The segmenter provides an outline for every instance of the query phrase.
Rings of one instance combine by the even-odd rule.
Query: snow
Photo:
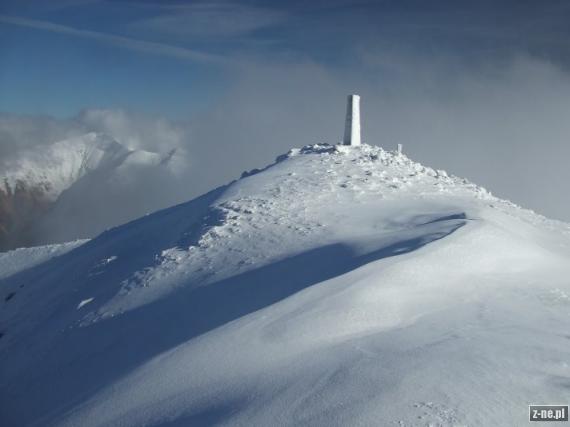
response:
[[[94,170],[103,170],[117,168],[124,169],[138,165],[158,165],[163,159],[160,154],[137,150],[131,150],[104,134],[91,132],[86,134],[59,141],[52,144],[38,146],[23,152],[16,158],[10,159],[0,163],[0,189],[8,194],[13,193],[19,185],[40,190],[48,200],[55,201],[62,192],[67,189],[83,176]]]
[[[34,267],[47,261],[53,258],[64,254],[74,249],[88,240],[77,240],[68,243],[17,249],[7,252],[0,252],[0,279],[6,278],[27,269]]]
[[[268,167],[189,202],[156,213],[111,230],[52,259],[48,247],[0,253],[1,293],[17,292],[0,309],[0,419],[6,425],[78,426],[201,425],[263,426],[267,425],[508,426],[527,424],[529,404],[559,403],[570,397],[570,225],[548,219],[503,200],[465,180],[415,163],[401,153],[385,151],[378,147],[314,145],[293,150]],[[46,257],[27,266],[24,260],[35,251]],[[11,263],[21,266],[5,274]]]
[[[90,298],[83,300],[78,304],[77,309],[79,309],[88,304],[94,300],[94,298]]]

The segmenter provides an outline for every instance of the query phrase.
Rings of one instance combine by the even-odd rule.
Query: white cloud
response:
[[[563,195],[570,180],[570,170],[567,165],[570,154],[570,124],[565,115],[570,109],[570,76],[556,65],[528,56],[504,58],[503,62],[473,66],[450,57],[427,57],[390,55],[377,62],[368,59],[349,70],[335,71],[311,62],[243,67],[233,90],[207,114],[196,118],[192,125],[193,136],[201,143],[194,147],[193,158],[200,158],[192,173],[201,175],[200,190],[205,190],[237,175],[240,170],[262,166],[291,147],[318,142],[336,143],[342,136],[346,93],[362,94],[363,133],[365,142],[393,149],[400,143],[404,143],[404,151],[417,161],[466,177],[490,190],[497,195],[554,218],[570,220],[570,202]],[[383,53],[370,51],[370,58]]]
[[[69,119],[57,119],[47,116],[32,116],[0,113],[0,153],[16,155],[20,149],[27,148],[37,145],[52,143],[65,138],[90,132],[99,132],[107,134],[129,148],[161,153],[167,153],[173,149],[184,150],[188,143],[188,130],[185,125],[179,124],[162,117],[152,117],[119,109],[86,109],[73,118]]]
[[[570,204],[564,196],[570,175],[566,160],[570,155],[570,121],[566,120],[565,112],[570,110],[570,78],[564,71],[549,63],[528,57],[505,59],[504,63],[470,68],[449,58],[420,58],[412,56],[385,55],[381,61],[372,60],[382,53],[368,52],[368,56],[359,59],[368,72],[333,71],[312,62],[298,63],[254,64],[240,68],[235,84],[222,100],[209,110],[193,117],[190,123],[174,123],[166,119],[142,116],[119,110],[86,110],[73,120],[63,122],[44,118],[37,121],[25,119],[19,125],[12,115],[10,126],[2,126],[6,121],[0,115],[0,137],[9,134],[12,141],[21,136],[26,145],[35,134],[45,140],[47,135],[94,130],[106,132],[130,147],[165,153],[176,147],[182,155],[178,175],[159,184],[141,179],[139,190],[132,190],[132,200],[153,201],[156,208],[189,199],[237,177],[244,170],[264,166],[289,148],[317,142],[336,143],[342,137],[346,93],[356,92],[362,95],[364,141],[391,149],[403,142],[405,152],[418,161],[468,178],[486,187],[498,195],[552,217],[570,220]],[[0,147],[15,147],[13,143],[5,145],[2,138]],[[129,211],[133,216],[143,213]]]
[[[90,131],[102,132],[110,135],[118,141],[129,148],[164,153],[174,149],[183,149],[187,141],[187,130],[180,125],[161,117],[151,117],[117,109],[87,109],[80,113],[74,120]]]
[[[154,17],[133,23],[130,28],[139,30],[152,31],[160,33],[188,37],[232,37],[246,35],[254,31],[284,22],[287,17],[285,12],[266,8],[256,7],[235,3],[213,2],[172,6],[164,6],[157,10],[165,12]]]
[[[161,154],[162,162],[125,163],[115,171],[106,170],[94,172],[76,182],[72,187],[67,189],[44,216],[34,217],[34,212],[29,212],[34,224],[25,224],[29,234],[28,238],[35,243],[45,243],[93,236],[107,228],[186,200],[194,196],[188,191],[192,184],[187,180],[192,171],[189,167],[188,131],[186,127],[163,118],[155,118],[127,112],[122,110],[109,110],[99,109],[84,111],[73,119],[61,120],[48,117],[21,116],[0,113],[0,176],[12,159],[21,155],[27,158],[36,152],[33,148],[48,145],[63,139],[92,132],[104,133],[133,150],[143,150]],[[142,155],[143,159],[154,158],[159,156]],[[63,165],[53,164],[56,169]],[[15,235],[14,241],[21,240]]]
[[[0,15],[0,23],[15,25],[40,30],[58,33],[76,37],[91,39],[126,49],[158,55],[168,56],[193,61],[211,63],[226,64],[230,62],[228,58],[216,54],[208,53],[168,44],[136,39],[134,38],[75,28],[47,21],[24,18],[4,15]]]

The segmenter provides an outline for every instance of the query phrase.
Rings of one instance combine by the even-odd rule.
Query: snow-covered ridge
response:
[[[422,166],[399,153],[365,145],[357,147],[311,145],[279,157],[275,163],[191,201],[119,226],[67,252],[72,246],[51,248],[56,256],[49,259],[48,247],[30,255],[45,262],[25,268],[26,250],[7,252],[3,262],[21,267],[0,281],[0,328],[0,395],[5,396],[5,420],[8,425],[77,426],[204,425],[258,426],[277,425],[513,426],[528,422],[528,402],[554,402],[567,391],[569,378],[570,237],[568,224],[551,221],[494,196],[466,180]]]
[[[159,154],[141,151],[131,150],[105,134],[92,132],[80,136],[71,138],[22,152],[18,157],[7,161],[0,165],[0,189],[9,195],[14,193],[17,188],[32,189],[43,194],[46,199],[53,201],[64,191],[83,176],[92,171],[118,167],[123,164],[144,164],[151,165],[160,163],[163,157]]]
[[[396,150],[388,151],[379,146],[365,144],[357,147],[353,147],[342,145],[315,144],[293,149],[286,154],[277,157],[276,163],[304,154],[331,155],[345,155],[349,161],[357,165],[368,165],[372,167],[366,170],[365,175],[361,182],[369,182],[368,186],[362,189],[366,191],[380,191],[382,197],[399,196],[406,196],[427,197],[437,194],[443,195],[447,194],[472,196],[486,202],[491,206],[509,212],[513,212],[533,223],[540,223],[544,226],[552,229],[565,230],[570,235],[570,224],[557,220],[550,219],[529,209],[520,206],[510,201],[496,197],[485,188],[474,183],[465,178],[456,176],[445,171],[431,168],[411,159],[403,153]],[[244,173],[245,177],[260,171],[256,169],[254,173]]]
[[[570,236],[570,225],[549,219],[494,196],[485,189],[442,170],[435,170],[413,161],[404,154],[369,145],[353,146],[317,144],[292,150],[261,171],[252,172],[230,185],[216,201],[208,206],[198,227],[193,226],[176,239],[174,244],[157,255],[155,265],[137,272],[135,280],[125,280],[117,297],[96,314],[92,313],[83,324],[133,309],[163,296],[182,283],[194,282],[202,285],[281,260],[286,256],[324,246],[353,240],[355,234],[368,239],[388,233],[396,232],[444,218],[460,222],[464,219],[479,219],[482,210],[496,211],[526,223]]]
[[[47,261],[52,258],[59,256],[87,242],[89,240],[78,240],[61,244],[38,246],[30,248],[21,248],[6,252],[0,253],[0,280],[6,278],[23,270],[28,269]]]

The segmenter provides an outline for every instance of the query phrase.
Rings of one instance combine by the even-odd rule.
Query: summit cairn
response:
[[[343,141],[343,145],[357,146],[361,144],[360,110],[360,95],[352,94],[348,96],[344,138]]]

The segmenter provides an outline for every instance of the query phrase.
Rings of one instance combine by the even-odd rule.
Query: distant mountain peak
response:
[[[30,236],[32,223],[36,223],[63,194],[77,183],[93,173],[105,178],[117,174],[126,177],[132,173],[132,168],[137,169],[149,167],[169,167],[169,162],[175,153],[165,155],[141,150],[130,149],[105,133],[90,132],[85,134],[24,150],[0,163],[0,239],[0,249],[34,243],[34,239]]]

